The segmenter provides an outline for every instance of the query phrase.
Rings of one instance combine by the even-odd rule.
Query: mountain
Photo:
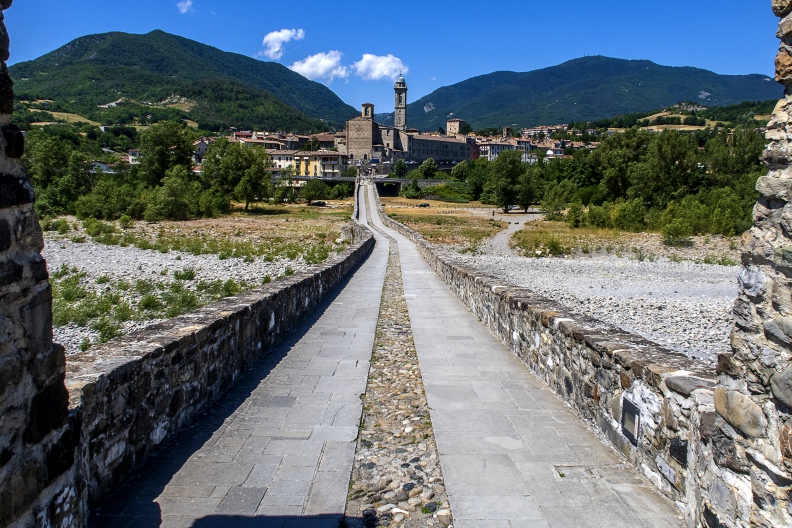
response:
[[[781,98],[784,89],[765,75],[721,75],[699,68],[662,66],[646,60],[626,60],[597,56],[572,60],[556,66],[529,72],[497,72],[472,78],[437,90],[409,105],[407,109],[407,126],[427,130],[435,130],[446,125],[446,119],[451,116],[464,119],[475,129],[508,125],[527,126],[594,120],[666,107],[684,101],[695,101],[707,107],[735,104],[748,100],[755,101]],[[391,117],[378,116],[383,123],[393,122]]]
[[[101,118],[107,111],[98,107],[122,100],[121,104],[146,103],[187,111],[190,119],[211,127],[234,125],[244,127],[274,129],[295,127],[303,130],[343,126],[344,121],[358,114],[354,108],[346,104],[324,85],[307,79],[277,63],[260,61],[157,30],[144,35],[115,32],[81,37],[35,60],[14,65],[10,69],[18,99],[48,99],[90,118]]]

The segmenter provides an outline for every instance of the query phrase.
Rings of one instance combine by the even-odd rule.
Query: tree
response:
[[[459,181],[466,181],[468,177],[469,169],[467,161],[462,161],[454,166],[451,172],[451,176],[455,179]]]
[[[647,147],[644,159],[628,168],[628,178],[630,185],[628,197],[642,199],[642,202],[650,206],[658,206],[663,208],[671,201],[697,191],[703,182],[703,174],[699,167],[698,147],[693,137],[689,134],[671,130],[666,130],[652,138]]]
[[[234,190],[236,198],[245,201],[244,211],[247,211],[251,202],[261,199],[268,199],[272,194],[272,187],[269,172],[266,170],[269,164],[269,160],[265,150],[258,147],[251,147],[247,156],[249,162]]]
[[[517,189],[516,203],[527,213],[529,207],[537,201],[539,188],[542,172],[541,167],[534,165],[525,169],[519,177]]]
[[[484,158],[479,158],[469,162],[468,175],[466,181],[466,191],[473,201],[480,199],[482,193],[488,177],[489,169],[488,170],[489,162]]]
[[[421,174],[423,179],[434,179],[436,175],[437,171],[437,164],[432,158],[428,158],[420,165],[419,170]]]
[[[197,209],[200,192],[200,184],[196,182],[190,182],[188,173],[186,168],[182,166],[176,166],[168,171],[162,182],[162,186],[152,189],[148,196],[144,218],[148,221],[158,221],[163,219],[182,220],[189,218],[191,211]]]
[[[507,214],[509,210],[509,206],[516,202],[517,194],[517,185],[524,168],[521,160],[522,154],[520,151],[504,151],[489,165],[489,177],[485,186],[485,191],[492,199],[495,205],[501,208]]]
[[[395,164],[391,176],[395,178],[399,178],[402,179],[406,177],[408,172],[408,168],[406,162],[402,159],[398,159]]]
[[[154,186],[160,184],[168,171],[175,167],[180,166],[190,170],[194,153],[193,140],[189,131],[177,123],[170,121],[164,121],[149,127],[140,134],[140,143],[142,157],[140,165],[143,178],[150,185]]]
[[[305,184],[301,189],[301,197],[308,201],[308,205],[310,205],[312,201],[316,200],[325,199],[329,190],[328,186],[322,181],[318,179],[312,179]]]

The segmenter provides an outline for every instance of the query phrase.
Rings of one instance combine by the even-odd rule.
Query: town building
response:
[[[474,138],[459,138],[421,133],[417,130],[408,128],[406,112],[407,100],[407,84],[401,74],[394,85],[395,101],[394,126],[382,125],[374,121],[374,104],[363,103],[360,116],[346,122],[345,142],[336,137],[336,145],[340,148],[345,145],[351,165],[370,164],[390,164],[400,159],[417,164],[431,158],[440,166],[451,166],[456,163],[471,159],[475,142]]]

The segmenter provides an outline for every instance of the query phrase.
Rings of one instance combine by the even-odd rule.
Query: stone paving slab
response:
[[[407,238],[384,226],[379,218],[371,215],[373,223],[394,238],[399,243],[404,287],[417,351],[430,407],[455,528],[580,527],[681,527],[676,507],[608,446],[502,343],[446,288]]]
[[[293,338],[224,395],[202,420],[170,441],[142,469],[99,509],[94,519],[96,526],[145,528],[150,526],[231,527],[337,527],[344,513],[361,409],[360,395],[365,391],[388,254],[387,240],[381,239],[366,262],[355,272],[344,289],[318,311]]]

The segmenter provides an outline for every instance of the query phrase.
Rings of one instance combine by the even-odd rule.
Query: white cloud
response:
[[[385,78],[389,78],[395,80],[399,73],[407,73],[409,68],[398,58],[390,54],[383,56],[379,56],[367,53],[362,56],[361,60],[353,64],[356,74],[366,80],[379,80]]]
[[[184,0],[182,1],[177,3],[177,7],[179,11],[181,14],[185,14],[191,11],[192,11],[192,4],[193,4],[192,0]]]
[[[272,32],[266,35],[263,39],[263,44],[266,48],[260,54],[264,55],[274,60],[279,60],[282,56],[284,51],[282,45],[293,40],[301,40],[305,38],[305,33],[303,29],[280,29],[282,30]]]
[[[347,78],[349,74],[349,69],[341,64],[342,53],[334,50],[326,53],[318,53],[296,62],[289,68],[307,78],[314,80],[319,79],[325,79],[331,81],[335,78]]]

